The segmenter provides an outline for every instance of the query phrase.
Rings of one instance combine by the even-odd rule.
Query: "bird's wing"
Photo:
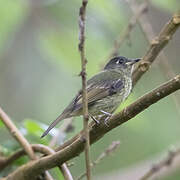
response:
[[[104,71],[100,73],[91,78],[87,83],[87,94],[88,106],[92,105],[95,102],[105,97],[110,96],[116,93],[121,91],[123,89],[124,85],[123,77],[119,77],[121,76],[115,72],[110,73],[106,71]],[[46,136],[51,129],[59,122],[62,120],[73,116],[73,112],[76,112],[82,108],[82,89],[69,105],[57,119],[51,123],[47,130],[45,131],[41,137],[42,137]]]
[[[87,96],[88,104],[92,104],[92,103],[101,99],[105,97],[110,96],[118,92],[123,86],[123,81],[119,79],[119,80],[112,81],[108,81],[101,83],[103,84],[96,85],[98,84],[93,84],[87,87]],[[78,102],[77,100],[76,105],[81,104],[82,104],[82,92],[78,97]]]
[[[91,78],[87,83],[87,95],[88,105],[92,105],[95,102],[108,96],[110,96],[120,91],[121,91],[124,86],[124,82],[122,78],[118,77],[120,76],[116,74],[117,77],[113,77],[112,79],[112,75],[108,75],[105,80],[101,80],[103,79],[99,76],[103,76],[107,75],[105,74],[106,72],[96,75],[99,77]],[[67,108],[68,111],[71,110],[71,112],[76,111],[82,108],[82,89],[70,104]],[[93,80],[94,79],[96,80]]]

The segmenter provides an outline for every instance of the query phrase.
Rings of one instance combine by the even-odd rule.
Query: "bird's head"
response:
[[[140,61],[141,60],[140,58],[136,59],[129,59],[125,57],[121,56],[117,56],[119,57],[115,57],[110,60],[106,65],[104,68],[104,70],[112,70],[114,69],[118,71],[118,70],[126,73],[130,75],[131,75],[133,70],[134,64]]]

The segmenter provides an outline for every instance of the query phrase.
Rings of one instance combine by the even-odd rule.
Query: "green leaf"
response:
[[[31,143],[38,143],[46,145],[48,145],[49,141],[51,136],[47,136],[47,138],[40,138],[43,133],[44,132],[46,127],[48,126],[42,123],[38,123],[37,121],[30,119],[25,119],[24,124],[24,126],[27,132],[26,134],[26,138],[30,140]]]
[[[20,0],[13,1],[11,0],[5,0],[7,1],[0,0],[0,36],[0,49],[4,47],[4,41],[8,40],[9,34],[14,33],[16,28],[18,28],[19,23],[21,23],[26,16],[27,12],[28,12],[25,5],[26,4],[24,1]]]
[[[1,119],[0,120],[0,127],[3,127],[4,125]]]
[[[180,5],[179,0],[157,0],[159,1],[155,0],[152,0],[152,2],[155,6],[168,10],[172,12],[177,11],[180,7]]]
[[[43,131],[45,130],[40,126],[41,125],[36,122],[36,121],[29,119],[25,119],[24,125],[29,134],[32,134],[36,136],[41,136]]]

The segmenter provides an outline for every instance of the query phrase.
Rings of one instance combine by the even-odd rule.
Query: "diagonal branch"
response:
[[[4,158],[0,160],[0,171],[1,171],[5,168],[10,164],[12,163],[19,158],[25,155],[27,155],[25,150],[24,149],[20,149],[22,150],[19,150],[13,154],[8,157],[2,157]],[[40,144],[35,144],[31,145],[31,147],[33,151],[34,152],[38,152],[43,154],[44,155],[49,155],[55,153],[53,149],[52,149],[47,146]],[[50,175],[49,177],[49,173],[45,175],[47,175],[49,179],[49,180],[52,179]]]
[[[106,150],[104,151],[100,154],[96,160],[91,163],[91,168],[93,168],[98,164],[106,157],[110,155],[115,151],[118,149],[120,142],[121,141],[113,141],[112,144],[109,145],[108,148],[104,149]],[[77,180],[81,180],[82,178],[86,176],[86,172],[84,173],[82,173],[77,179]]]
[[[73,118],[69,118],[69,119],[65,121],[63,125],[65,126],[61,126],[61,128],[59,130],[58,134],[52,138],[49,144],[49,147],[54,147],[56,144],[59,137],[60,132],[66,133],[66,132],[69,127],[70,125],[71,127],[72,119]],[[64,163],[60,166],[58,166],[61,171],[63,175],[65,180],[73,180],[73,178],[69,169],[68,168],[66,163]]]
[[[138,20],[147,10],[147,2],[145,2],[150,0],[147,0],[141,4],[138,8],[136,13],[131,17],[128,24],[124,29],[122,33],[118,35],[116,39],[114,40],[114,44],[112,48],[109,52],[106,59],[105,58],[105,62],[106,62],[111,58],[118,55],[118,52],[120,48],[127,38],[128,39],[130,36],[130,34],[133,29],[136,25]],[[102,65],[104,66],[104,62]],[[101,68],[102,70],[102,67]]]
[[[180,24],[180,12],[179,12],[175,14],[174,14],[170,21],[165,25],[158,36],[152,40],[152,44],[150,46],[148,50],[136,69],[134,70],[133,77],[133,84],[135,85],[144,73],[147,72],[150,67],[150,66],[154,61],[160,52],[166,46],[169,41],[169,38],[167,41],[167,37],[169,37],[171,39],[173,35],[173,33],[175,33],[178,28]],[[66,142],[61,146],[56,150],[58,150],[62,149],[72,143],[76,138],[75,136],[74,138],[73,138]],[[158,40],[160,41],[157,41]]]
[[[124,30],[122,34],[120,34],[118,38],[114,41],[114,45],[108,56],[108,60],[114,56],[117,56],[118,55],[118,51],[119,49],[127,38],[129,37],[131,32],[135,26],[138,20],[142,15],[143,14],[147,11],[147,2],[142,3],[139,7],[138,7],[136,12],[131,18],[129,21],[129,23],[125,29]]]
[[[150,44],[152,40],[155,35],[155,33],[152,26],[149,21],[147,14],[144,14],[138,18],[137,21],[141,28],[143,32],[145,37]],[[159,64],[160,67],[164,73],[164,74],[167,78],[167,79],[171,78],[175,76],[175,74],[172,69],[168,60],[168,59],[163,50],[162,50],[160,54],[159,55],[160,63]],[[135,17],[137,11],[139,10],[139,6],[136,0],[125,0],[128,2],[129,6],[131,9]],[[176,94],[173,94],[172,98],[176,106],[175,106],[178,113],[180,113],[180,104],[178,100],[178,97],[176,97]]]
[[[10,133],[17,141],[22,147],[31,160],[36,160],[37,158],[31,146],[27,140],[21,133],[17,128],[15,125],[8,116],[2,109],[1,107],[0,110],[0,119],[2,120],[6,127],[9,131]],[[52,180],[52,178],[48,172],[45,172],[46,176],[46,179],[48,180]]]
[[[97,125],[90,123],[90,140],[91,144],[95,142],[101,138],[107,133],[114,128],[126,122],[147,108],[161,99],[174,92],[180,88],[180,74],[170,81],[166,83],[147,94],[142,97],[132,104],[127,107],[122,111],[112,117],[109,123],[109,128],[103,124]],[[65,143],[61,147],[56,150],[60,150],[54,154],[29,163],[19,168],[14,172],[4,179],[13,179],[15,176],[19,180],[25,180],[23,179],[29,180],[33,177],[48,169],[52,168],[67,161],[68,160],[73,158],[81,153],[84,149],[84,141],[83,134],[81,131],[80,133]],[[151,45],[145,56],[144,55],[143,60],[136,69],[134,75],[134,85],[139,80],[144,73],[148,70],[150,65],[155,59],[159,53],[165,46],[172,37],[175,32],[178,28],[180,24],[180,13],[176,13],[168,23],[164,27],[160,33],[158,37],[153,40]]]
[[[33,151],[30,144],[29,143],[26,139],[20,132],[8,116],[2,109],[1,107],[0,109],[0,117],[5,125],[7,129],[8,129],[11,134],[24,149],[30,158],[32,160],[33,160],[37,159],[34,152]]]
[[[176,13],[175,13],[171,19],[164,27],[161,31],[160,34],[151,41],[151,44],[149,49],[139,64],[139,65],[135,70],[133,76],[133,84],[135,85],[137,82],[141,77],[149,68],[150,66],[163,48],[166,46],[169,41],[170,40],[171,40],[173,35],[176,31],[178,28],[180,24],[180,12]]]
[[[108,127],[103,123],[99,125],[94,124],[94,122],[91,122],[89,127],[91,128],[90,131],[90,143],[92,144],[94,143],[101,138],[107,133],[113,129],[126,122],[131,119],[150,106],[163,98],[176,91],[180,89],[180,74],[169,81],[165,83],[159,87],[146,94],[130,105],[122,110],[120,113],[118,113],[111,118],[109,122],[109,127]],[[34,177],[46,170],[52,168],[65,162],[79,155],[84,149],[83,131],[81,131],[74,139],[70,144],[59,151],[52,155],[47,156],[24,165],[19,168],[11,174],[2,180],[10,180],[16,177],[19,180],[30,180]]]
[[[147,173],[144,174],[140,179],[141,180],[148,180],[161,170],[165,167],[167,167],[171,165],[175,159],[176,157],[180,155],[180,148],[175,149],[177,150],[171,151],[173,150],[169,151],[169,152],[166,158],[163,159],[159,162],[154,165],[153,166],[150,170],[149,168],[149,172],[148,170]]]

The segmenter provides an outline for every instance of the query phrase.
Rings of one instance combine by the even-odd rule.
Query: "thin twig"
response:
[[[151,42],[155,42],[150,45],[150,46],[146,53],[146,54],[141,61],[138,66],[134,71],[133,76],[133,84],[135,85],[143,74],[148,71],[149,67],[150,69],[151,62],[152,64],[160,52],[167,44],[170,37],[171,39],[174,33],[175,33],[178,28],[180,24],[180,12],[175,14],[174,14],[170,21],[167,23],[165,25],[158,36]],[[66,142],[61,146],[58,148],[56,149],[59,150],[60,150],[66,147],[74,141],[75,141],[76,137],[73,137],[73,138]],[[169,38],[167,38],[168,36]],[[156,42],[158,43],[155,43]]]
[[[72,125],[72,122],[73,118],[69,118],[67,119],[66,120],[62,125],[63,126],[60,126],[58,130],[58,134],[52,138],[49,144],[50,147],[54,147],[57,143],[57,142],[60,137],[61,134],[62,136],[62,133],[66,133],[70,132],[74,129]]]
[[[31,146],[27,140],[21,133],[17,128],[13,122],[11,120],[7,114],[3,111],[1,107],[0,108],[0,118],[6,127],[8,129],[10,133],[17,141],[22,147],[25,151],[31,160],[36,160],[37,158]],[[46,171],[45,173],[46,175],[46,179],[48,180],[52,180],[52,178],[50,174]]]
[[[133,85],[137,84],[136,83],[146,71],[148,71],[149,68],[152,63],[156,58],[162,50],[172,38],[173,35],[176,31],[180,25],[180,12],[176,12],[171,19],[163,28],[157,37],[154,38],[151,42],[150,47],[146,54],[145,54],[143,58],[136,69],[135,70],[133,74]]]
[[[64,120],[64,124],[59,128],[59,131],[57,135],[53,137],[49,144],[50,147],[54,147],[56,144],[60,134],[62,133],[66,133],[71,125],[72,125],[72,118],[67,119],[65,122]],[[65,180],[73,180],[73,178],[69,169],[66,164],[67,163],[63,163],[60,167],[60,165],[58,166],[61,171],[63,175]]]
[[[37,145],[33,145],[33,148],[37,151],[43,153],[45,155],[51,155],[55,153],[55,151],[51,148],[47,146],[40,144],[35,144]],[[68,168],[67,169],[67,165],[64,163],[60,166],[58,165],[59,168],[63,174],[65,180],[73,180],[72,176]]]
[[[8,157],[4,157],[2,160],[1,162],[0,160],[0,171],[1,171],[10,164],[14,162],[16,160],[25,155],[27,155],[25,150],[23,149],[21,149],[17,151]],[[51,148],[42,144],[32,144],[31,147],[33,151],[34,152],[38,152],[44,155],[49,155],[54,153],[54,150]]]
[[[72,174],[71,173],[66,163],[64,163],[60,166],[61,168],[61,170],[63,174],[65,180],[73,180]]]
[[[180,148],[177,149],[172,151],[173,150],[170,150],[166,158],[162,160],[156,164],[154,164],[150,170],[139,179],[141,180],[147,180],[154,176],[155,174],[165,167],[167,167],[171,165],[176,157],[180,155]]]
[[[137,21],[141,28],[144,34],[144,35],[149,43],[150,45],[152,40],[155,36],[155,33],[153,29],[151,24],[150,23],[146,14],[144,14],[138,18]],[[164,72],[164,73],[167,78],[167,79],[171,78],[175,76],[175,73],[174,73],[166,55],[165,54],[163,49],[159,55],[159,58],[161,60],[156,62],[160,62],[159,65]],[[135,2],[137,1],[135,0],[126,0],[134,15],[135,16],[137,11],[139,8],[139,4]],[[180,116],[180,105],[178,100],[179,98],[175,95],[177,94],[173,94],[172,97],[175,104],[176,109]]]
[[[0,172],[9,165],[13,163],[11,162],[13,162],[22,156],[26,154],[23,148],[22,150],[20,150],[14,153],[8,157],[2,157],[0,160]]]
[[[83,118],[85,142],[85,153],[86,165],[87,179],[89,180],[91,179],[91,175],[90,158],[90,151],[89,134],[88,123],[89,119],[88,110],[88,103],[86,87],[87,87],[86,78],[86,67],[87,61],[85,55],[85,24],[86,12],[86,8],[88,1],[89,0],[82,0],[82,4],[79,11],[79,31],[80,29],[79,37],[79,41],[78,48],[80,53],[81,59],[81,69],[82,69],[80,74],[82,78],[82,88],[83,100],[82,98],[83,104]]]
[[[20,132],[14,124],[10,119],[6,113],[1,109],[3,108],[0,108],[0,117],[2,121],[6,127],[9,131],[10,133],[17,141],[24,149],[30,158],[32,160],[33,160],[37,159],[34,152],[33,151],[30,144],[29,143],[26,139]]]
[[[99,125],[94,124],[94,122],[90,123],[89,127],[91,127],[90,134],[90,139],[91,144],[95,142],[101,138],[108,132],[115,128],[131,119],[144,110],[153,104],[172,93],[180,89],[180,74],[169,81],[165,83],[157,88],[146,94],[130,105],[125,108],[119,113],[118,113],[111,117],[109,121],[109,127],[108,127],[103,123]],[[59,151],[53,154],[31,162],[24,165],[20,167],[12,173],[7,176],[4,180],[12,179],[16,177],[19,180],[31,180],[33,176],[34,177],[41,173],[45,170],[52,168],[65,162],[75,157],[81,153],[84,149],[84,141],[82,141],[84,135],[82,130],[78,135],[75,136],[73,141],[69,140],[72,143],[70,143],[65,147]]]
[[[140,16],[146,12],[147,12],[147,2],[145,2],[141,4],[138,9],[136,14],[131,17],[128,24],[124,29],[122,33],[120,33],[118,37],[115,39],[114,44],[112,48],[108,54],[107,58],[105,60],[101,65],[100,63],[100,67],[102,70],[102,65],[104,67],[105,62],[109,61],[109,59],[113,57],[118,55],[118,52],[120,48],[127,38],[128,39],[130,36],[130,34],[133,29],[137,23],[137,19],[138,20]],[[149,0],[145,0],[147,1]]]
[[[19,158],[25,155],[26,155],[26,153],[24,149],[21,149],[10,156],[8,157],[4,157],[0,162],[0,171],[1,171],[10,164]],[[35,144],[31,145],[31,147],[33,151],[34,152],[38,152],[43,154],[44,155],[53,155],[51,154],[55,153],[55,151],[49,147],[41,144]],[[52,176],[48,173],[46,171],[46,179],[51,180],[53,180]],[[65,178],[66,178],[66,175],[63,174]],[[62,168],[64,168],[63,166]],[[62,171],[63,173],[63,170]]]
[[[99,162],[101,161],[106,157],[110,155],[117,150],[118,146],[119,148],[120,141],[113,141],[110,146],[106,149],[105,150],[104,152],[100,154],[98,158],[93,162],[91,164],[91,168],[94,168],[97,164],[101,163]],[[83,173],[77,178],[77,180],[81,180],[85,175],[86,177],[86,173],[87,172]]]
[[[119,35],[119,37],[115,40],[114,45],[110,53],[109,52],[108,60],[114,56],[117,56],[118,55],[118,51],[121,46],[124,42],[130,35],[131,32],[135,26],[137,22],[137,21],[142,15],[143,14],[147,11],[147,2],[145,2],[141,4],[138,8],[136,12],[131,18],[129,21],[129,23],[126,28],[125,28],[123,33]]]
[[[180,74],[170,81],[157,88],[139,99],[119,113],[113,116],[112,117],[109,122],[109,127],[103,124],[103,123],[97,126],[92,121],[89,126],[90,128],[90,140],[91,144],[95,142],[104,136],[108,132],[131,119],[144,110],[161,99],[176,91],[180,89]],[[32,177],[36,176],[41,173],[45,170],[52,168],[69,160],[75,157],[81,153],[84,149],[83,133],[81,132],[71,139],[66,142],[56,150],[60,150],[52,155],[46,157],[42,157],[40,160],[36,160],[30,163],[24,165],[20,167],[15,171],[7,176],[5,180],[16,177],[19,180],[31,180]],[[140,78],[148,69],[146,66],[154,61],[156,57],[168,42],[168,39],[172,37],[172,36],[178,28],[180,23],[180,14],[176,13],[172,18],[164,27],[160,34],[154,41],[148,50],[144,59],[145,61],[139,65],[136,71],[134,78],[134,82],[137,82]]]

